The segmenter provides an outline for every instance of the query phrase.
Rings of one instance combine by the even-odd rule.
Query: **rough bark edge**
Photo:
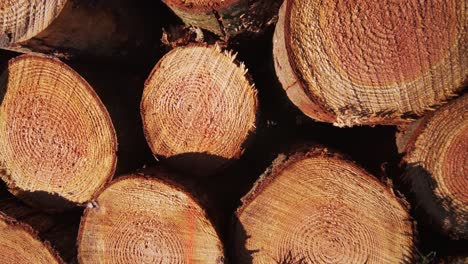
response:
[[[448,103],[452,99],[462,95],[468,83],[468,78],[465,77],[465,79],[460,87],[456,88],[448,97],[432,105],[428,105],[425,109],[421,109],[422,113],[419,114],[412,112],[397,113],[393,111],[379,112],[368,116],[364,116],[363,113],[356,113],[351,115],[341,114],[332,111],[334,116],[337,121],[332,124],[339,127],[352,127],[358,125],[367,125],[371,126],[378,125],[407,125],[418,118],[439,108]],[[292,47],[287,43],[291,43],[292,37],[290,33],[290,24],[292,4],[292,0],[284,0],[285,10],[284,9],[285,21],[284,25],[285,27],[284,31],[287,52],[286,52],[290,62],[292,62]],[[306,89],[302,90],[316,106],[323,109],[327,109],[319,98]],[[290,65],[298,82],[302,84],[301,87],[303,87],[304,80],[300,72],[295,64],[291,63]],[[321,120],[315,116],[310,117],[327,123],[328,121]],[[351,119],[348,117],[354,117]]]
[[[242,70],[247,81],[254,94],[254,101],[255,119],[240,149],[236,155],[229,160],[225,165],[220,167],[219,170],[221,170],[240,158],[244,153],[247,148],[251,145],[257,133],[257,129],[260,124],[261,115],[259,106],[258,93],[252,78],[248,71],[248,69],[243,62],[236,60],[237,54],[231,50],[224,50],[217,44],[212,45],[205,43],[189,43],[191,44],[181,47],[177,47],[180,49],[195,47],[214,49],[222,55],[228,57],[234,65]],[[143,114],[143,97],[140,103],[140,115],[143,122],[143,129],[145,138],[152,153],[156,160],[162,159],[166,159],[169,157],[157,154],[149,142],[149,132],[147,126],[144,121],[145,118]],[[144,83],[145,90],[155,73],[159,70],[162,62],[165,58],[177,50],[177,48],[174,48],[162,57],[153,68]]]
[[[66,264],[65,263],[57,252],[51,245],[49,242],[40,238],[37,231],[35,230],[30,226],[24,223],[18,221],[13,218],[8,216],[2,212],[0,210],[0,219],[5,221],[6,224],[12,228],[24,231],[30,235],[32,239],[39,241],[50,254],[56,259],[58,263],[62,264]]]
[[[181,177],[181,176],[170,171],[163,167],[157,168],[141,169],[141,171],[124,175],[114,180],[98,193],[93,201],[89,201],[81,217],[76,243],[77,249],[77,258],[79,263],[83,263],[79,248],[82,241],[84,225],[88,217],[89,212],[95,208],[99,208],[98,202],[96,201],[103,192],[108,188],[121,181],[136,179],[139,180],[148,180],[165,185],[177,191],[185,194],[193,202],[199,206],[203,215],[213,228],[217,236],[220,249],[222,255],[221,264],[226,260],[225,247],[221,239],[220,233],[209,214],[205,205],[206,201],[202,200],[195,190],[186,187],[171,178],[173,177],[168,174],[174,175],[176,177]]]
[[[87,200],[91,200],[113,179],[117,164],[117,159],[118,145],[116,132],[109,113],[104,104],[90,84],[79,74],[68,65],[57,58],[40,54],[24,54],[8,60],[8,67],[0,77],[0,81],[5,81],[5,95],[8,91],[8,78],[6,78],[10,69],[10,66],[19,61],[28,59],[39,60],[50,62],[57,64],[64,68],[68,71],[82,84],[98,106],[105,117],[106,126],[111,129],[112,139],[112,148],[114,149],[113,162],[111,169],[111,172],[105,179],[97,189],[93,196]],[[39,190],[28,190],[17,187],[15,183],[11,180],[11,176],[6,165],[0,163],[0,177],[6,184],[9,191],[17,192],[26,195],[30,193],[38,191]],[[82,203],[68,200],[57,193],[44,191],[45,192],[53,196],[57,196],[74,205],[80,206],[84,206],[88,201]],[[51,212],[57,212],[64,211],[61,209],[56,209],[42,208],[43,210]],[[34,206],[35,204],[30,204],[34,201],[25,198],[26,203]],[[0,96],[1,98],[0,102],[3,102],[3,96]],[[65,208],[70,207],[67,204]],[[4,85],[0,82],[0,86]],[[4,93],[1,90],[0,93]]]
[[[326,108],[325,104],[315,97],[308,95],[304,87],[304,83],[299,78],[292,65],[290,52],[288,48],[286,31],[289,31],[287,24],[290,20],[286,13],[287,2],[284,2],[281,6],[278,17],[278,22],[276,26],[273,38],[273,52],[275,71],[282,87],[291,101],[303,113],[320,121],[333,123],[337,121],[337,117],[331,110]],[[282,79],[288,79],[283,81],[290,81],[291,83],[283,84]],[[293,101],[292,97],[296,98]]]
[[[442,107],[440,110],[431,112],[412,123],[405,126],[398,127],[399,130],[396,135],[398,150],[402,156],[399,166],[402,170],[401,178],[411,195],[409,198],[414,204],[416,204],[415,208],[422,216],[422,220],[442,234],[454,240],[464,239],[468,238],[459,233],[451,227],[444,224],[443,219],[439,219],[427,211],[428,205],[435,206],[435,210],[446,216],[452,216],[452,214],[447,206],[450,207],[444,199],[431,190],[428,190],[432,200],[428,202],[420,202],[425,199],[418,198],[419,196],[415,190],[419,188],[414,184],[409,170],[411,169],[408,159],[416,148],[416,143],[420,135],[423,134],[434,116],[445,108],[457,103],[457,99],[454,99]],[[431,180],[435,180],[433,174],[427,173]],[[462,94],[459,98],[463,96],[468,96]]]
[[[169,6],[173,6],[185,11],[191,12],[195,14],[203,14],[209,12],[213,10],[219,10],[227,7],[238,2],[242,1],[244,0],[223,0],[222,3],[214,3],[206,4],[206,6],[199,6],[192,4],[184,4],[185,1],[177,0],[162,0]]]
[[[390,197],[398,201],[404,211],[409,215],[404,221],[409,223],[413,232],[412,234],[404,234],[411,236],[413,245],[410,249],[410,255],[405,257],[403,263],[407,264],[414,263],[418,258],[417,248],[419,243],[418,236],[417,223],[412,217],[410,213],[411,209],[410,203],[399,192],[394,190],[393,183],[387,180],[381,181],[376,178],[345,155],[330,149],[314,144],[308,144],[304,146],[296,147],[285,153],[279,155],[254,184],[250,191],[241,198],[241,204],[234,214],[231,231],[233,233],[232,238],[234,247],[237,247],[236,240],[236,228],[240,223],[238,220],[245,209],[258,196],[272,183],[276,180],[283,170],[293,164],[306,158],[323,157],[343,162],[351,166],[370,179],[383,187]]]
[[[210,6],[201,7],[187,6],[178,1],[170,0],[164,0],[163,2],[178,16],[188,25],[198,26],[214,33],[228,40],[243,33],[248,33],[257,34],[261,32],[270,25],[274,24],[277,19],[277,13],[281,0],[226,0],[221,4],[217,3]]]

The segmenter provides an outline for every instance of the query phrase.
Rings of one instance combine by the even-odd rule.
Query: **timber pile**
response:
[[[468,97],[465,90],[468,81],[467,6],[464,0],[404,1],[354,0],[350,1],[266,0],[92,0],[0,0],[0,213],[0,263],[270,263],[274,264],[333,263],[465,263],[468,255],[468,166]]]

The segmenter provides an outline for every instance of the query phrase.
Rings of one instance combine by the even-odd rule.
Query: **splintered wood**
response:
[[[171,165],[186,172],[197,174],[211,174],[229,162],[240,157],[247,141],[255,129],[257,110],[257,95],[255,89],[248,79],[244,65],[235,63],[235,56],[230,53],[221,51],[215,47],[189,46],[182,48],[176,48],[163,57],[153,70],[146,82],[141,105],[141,112],[146,137],[153,152],[156,156],[167,158]]]

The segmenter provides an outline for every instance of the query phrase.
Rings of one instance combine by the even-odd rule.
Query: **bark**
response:
[[[48,264],[52,263],[57,264],[65,263],[62,260],[48,242],[44,242],[38,237],[37,232],[27,225],[19,222],[1,212],[0,213],[0,229],[2,236],[0,236],[0,246],[2,253],[0,257],[0,261],[3,263],[33,263]]]
[[[229,39],[242,33],[257,33],[261,32],[270,25],[275,23],[278,9],[281,2],[280,0],[257,0],[253,1],[243,0],[234,0],[222,1],[222,3],[214,3],[210,1],[192,1],[170,0],[163,0],[186,24],[202,28]]]

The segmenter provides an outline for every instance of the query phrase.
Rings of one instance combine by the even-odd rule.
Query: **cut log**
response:
[[[427,215],[429,222],[445,234],[455,239],[468,239],[468,118],[468,94],[453,101],[431,114],[426,116],[417,122],[408,127],[406,131],[399,135],[399,141],[400,149],[405,149],[406,153],[402,161],[406,166],[403,179],[408,184],[418,206]]]
[[[166,158],[169,164],[176,168],[192,174],[211,174],[227,164],[229,160],[234,160],[240,157],[247,142],[255,128],[257,109],[257,93],[247,76],[247,71],[243,64],[238,65],[234,62],[235,56],[227,52],[222,52],[215,47],[189,46],[182,48],[176,48],[162,58],[152,71],[145,84],[141,106],[141,111],[146,138],[155,156]]]
[[[194,198],[187,192],[164,178],[169,176],[161,172],[157,175],[135,174],[119,178],[109,185],[97,198],[93,205],[86,209],[81,222],[78,240],[78,258],[80,263],[195,263],[223,263],[223,247],[213,226],[204,210]],[[156,176],[162,179],[150,178],[146,176]]]
[[[465,0],[444,1],[440,0],[423,4],[416,0],[406,1],[390,4],[384,1],[361,0],[357,1],[331,1],[286,0],[281,8],[274,38],[275,67],[279,80],[292,102],[308,116],[320,121],[331,122],[339,126],[387,124],[399,124],[404,123],[442,104],[462,89],[467,80],[468,70],[467,14]]]
[[[346,160],[341,156],[319,148],[314,148],[299,151],[291,155],[278,157],[249,193],[242,200],[243,204],[237,211],[237,221],[235,227],[235,255],[240,257],[237,263],[400,263],[411,260],[414,254],[414,228],[405,204],[388,188],[355,164]]]
[[[79,222],[74,219],[79,219],[76,214],[58,215],[50,215],[28,206],[20,202],[19,200],[12,197],[0,198],[0,212],[20,222],[31,226],[37,233],[40,238],[50,243],[66,263],[76,263],[77,250],[76,249],[76,238]],[[0,263],[3,263],[1,257],[0,258]]]
[[[72,204],[82,204],[91,200],[96,192],[102,188],[112,177],[115,169],[117,143],[114,129],[108,113],[104,106],[89,84],[73,70],[59,60],[33,55],[24,55],[11,60],[0,80],[0,155],[0,176],[7,184],[11,192],[30,203],[51,210]]]
[[[187,1],[183,0],[163,0],[173,11],[177,15],[188,25],[199,27],[210,31],[220,36],[230,38],[242,33],[259,33],[268,26],[276,22],[277,13],[282,0],[256,0],[252,1],[244,0],[191,0]]]
[[[64,263],[62,259],[57,254],[47,242],[42,242],[37,235],[37,233],[28,225],[20,223],[0,212],[0,259],[0,263],[36,263],[41,264]]]
[[[125,56],[129,53],[139,52],[143,49],[148,52],[146,45],[155,43],[155,41],[151,42],[151,38],[156,39],[153,28],[145,31],[146,26],[141,13],[130,0],[95,0],[91,1],[57,0],[44,1],[36,0],[0,1],[0,48],[8,49],[23,52],[38,52],[68,57],[70,55],[80,54],[118,57]]]

